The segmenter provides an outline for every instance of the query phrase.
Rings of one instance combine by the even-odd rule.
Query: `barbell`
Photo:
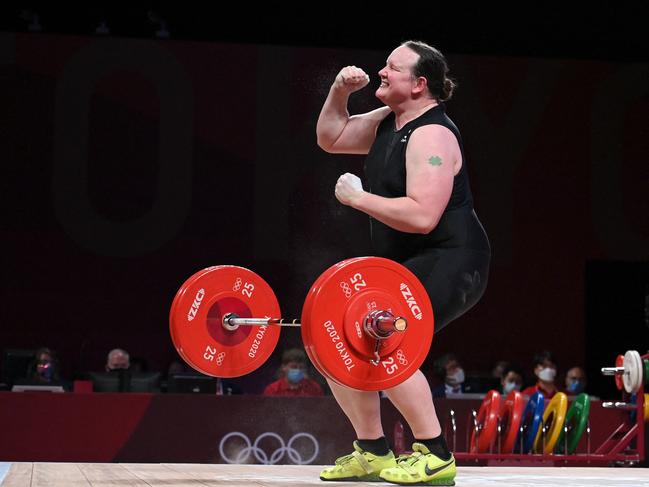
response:
[[[193,368],[207,375],[224,378],[241,376],[256,370],[270,357],[276,347],[282,327],[300,327],[305,350],[314,366],[322,375],[338,383],[355,389],[373,391],[389,389],[403,382],[419,368],[428,354],[434,333],[434,315],[428,294],[416,276],[401,264],[381,257],[357,257],[342,261],[328,268],[316,280],[309,291],[302,308],[301,319],[281,319],[280,307],[270,284],[248,268],[231,265],[215,266],[200,270],[186,280],[175,295],[170,311],[170,332],[173,343],[180,356]]]
[[[623,356],[619,355],[616,360],[616,367],[602,367],[601,371],[603,375],[611,375],[615,376],[616,384],[619,389],[624,388],[627,393],[635,394],[639,391],[641,387],[649,378],[649,361],[642,359],[640,354],[634,350],[629,350]]]

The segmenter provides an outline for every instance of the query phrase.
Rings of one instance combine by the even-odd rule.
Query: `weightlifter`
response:
[[[474,210],[460,131],[445,113],[445,102],[451,98],[455,85],[447,76],[449,71],[446,60],[439,50],[420,41],[407,41],[391,52],[384,67],[378,73],[381,82],[374,94],[385,106],[363,114],[350,116],[347,109],[349,95],[369,85],[370,78],[362,69],[354,66],[346,66],[337,74],[320,114],[316,128],[318,145],[328,153],[367,154],[364,167],[366,190],[358,177],[349,173],[343,174],[336,183],[335,195],[339,202],[370,215],[372,241],[376,255],[400,262],[417,276],[429,294],[435,314],[435,328],[437,332],[477,303],[486,288],[491,253],[488,238]],[[379,393],[350,389],[329,380],[335,398],[351,422],[357,436],[352,453],[336,459],[336,465],[322,471],[320,479],[330,481],[350,480],[365,481],[383,480],[404,485],[454,485],[455,461],[445,442],[435,410],[428,382],[419,369],[408,379],[385,393],[407,421],[415,438],[412,455],[395,458],[385,437],[380,420]]]

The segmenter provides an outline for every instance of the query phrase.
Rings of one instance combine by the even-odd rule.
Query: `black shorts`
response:
[[[416,275],[422,283],[427,291],[432,303],[435,322],[435,332],[437,333],[449,323],[463,314],[476,304],[482,296],[486,288],[489,271],[490,255],[489,251],[460,248],[434,248],[423,251],[401,263]]]

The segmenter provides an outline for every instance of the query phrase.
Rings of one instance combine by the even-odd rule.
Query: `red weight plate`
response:
[[[616,374],[614,377],[615,382],[616,386],[620,391],[624,390],[623,375],[619,374],[621,375]],[[624,367],[624,355],[618,355],[615,362],[615,367]]]
[[[342,261],[333,265],[323,272],[313,284],[308,294],[303,307],[302,316],[310,316],[310,312],[314,298],[317,294],[317,290],[320,289],[320,284],[330,278],[328,277],[339,269],[360,259],[365,259],[365,257],[357,257]],[[313,364],[320,373],[327,378],[336,382],[335,377],[331,377],[326,368],[320,364],[317,353],[314,350],[315,346],[312,341],[309,327],[303,325],[301,329],[306,352]]]
[[[501,407],[501,424],[505,425],[503,429],[503,440],[500,453],[512,453],[515,445],[515,441],[519,431],[523,413],[525,408],[525,401],[523,395],[518,391],[511,391],[506,398]]]
[[[311,343],[312,343],[310,332],[307,326],[305,326],[302,320],[301,329],[301,333],[305,350],[310,360],[316,369],[327,379],[333,380],[327,373],[318,360],[317,354],[313,352]],[[321,282],[326,279],[328,274],[330,274],[336,270],[336,266],[334,265],[329,268],[319,276],[313,284],[304,302],[302,310],[302,317],[309,315],[312,306],[314,293],[311,291],[315,288],[318,288]]]
[[[500,408],[501,395],[495,390],[491,390],[486,395],[480,407],[477,418],[479,434],[473,428],[470,444],[470,453],[484,453],[488,451],[496,438],[497,434],[498,419]]]
[[[313,291],[319,288],[322,282],[329,278],[329,276],[341,267],[359,259],[358,257],[342,261],[331,266],[320,275],[313,284],[305,300],[302,311],[302,316],[309,316],[313,301],[313,297],[317,294]],[[311,351],[313,347],[308,345],[312,343],[309,327],[302,325],[301,328],[301,332],[306,352],[315,368],[326,378],[336,381],[326,373],[328,372],[319,364],[317,355]]]
[[[361,257],[344,261],[329,268],[311,288],[302,313],[302,336],[304,344],[313,363],[323,375],[342,385],[361,390],[384,390],[396,386],[412,375],[426,358],[432,341],[434,330],[433,310],[428,295],[416,276],[403,266],[393,261],[377,257]],[[408,322],[408,329],[402,333],[394,333],[389,339],[381,341],[381,360],[378,366],[370,364],[376,342],[362,330],[359,337],[357,323],[362,324],[367,313],[375,308],[389,310],[396,316],[403,316]]]
[[[177,297],[183,289],[184,289],[197,279],[200,279],[201,276],[210,271],[214,267],[210,267],[199,271],[186,280],[183,285],[177,293]],[[170,323],[171,321],[171,317],[174,315],[177,304],[180,300],[178,299],[174,299],[170,311]],[[182,350],[176,347],[179,354],[187,363],[188,361],[187,357],[184,354]],[[172,327],[170,327],[170,330],[172,341],[175,345],[176,339],[174,336],[174,331]]]
[[[222,327],[222,317],[227,313],[234,313],[243,318],[280,317],[280,308],[272,289],[261,277],[246,268],[234,266],[216,266],[199,271],[187,280],[176,294],[170,310],[170,331],[173,342],[179,354],[195,369],[205,374],[218,377],[236,377],[252,372],[266,361],[276,346],[281,328],[277,326],[241,326],[233,332]]]

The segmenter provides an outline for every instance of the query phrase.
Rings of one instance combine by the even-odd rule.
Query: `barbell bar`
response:
[[[404,332],[407,328],[407,320],[402,317],[394,317],[390,312],[377,310],[369,312],[364,321],[367,333],[377,339],[387,338],[392,332]],[[232,331],[236,329],[240,326],[267,326],[269,325],[287,327],[302,327],[298,319],[266,318],[242,318],[234,313],[226,313],[222,319],[224,328]]]

